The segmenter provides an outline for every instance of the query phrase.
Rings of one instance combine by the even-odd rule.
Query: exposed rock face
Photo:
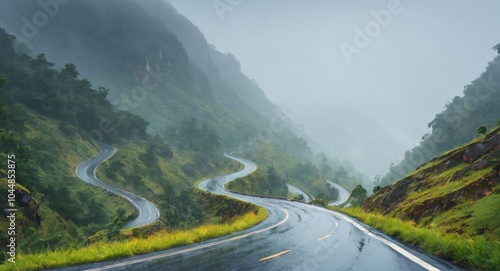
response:
[[[496,148],[495,149],[500,147],[500,134],[498,134],[494,136],[489,139],[489,141],[491,145],[492,148]]]
[[[475,161],[484,155],[488,150],[490,145],[485,143],[476,143],[469,147],[465,152],[463,157],[463,161],[471,163]]]
[[[450,193],[424,201],[407,209],[406,214],[404,218],[413,220],[417,223],[420,222],[421,218],[428,216],[432,216],[439,212],[448,210],[454,207],[464,199],[470,199],[477,200],[491,194],[491,190],[495,185],[500,184],[500,178],[498,178],[498,172],[492,171],[482,178],[462,188]]]
[[[27,219],[32,222],[37,226],[40,226],[41,221],[41,217],[40,217],[38,212],[39,208],[39,205],[32,196],[29,192],[21,189],[16,189],[14,193],[16,196],[16,201],[18,202],[19,206],[23,207],[23,211]]]
[[[41,220],[39,213],[39,205],[37,201],[33,198],[30,192],[20,186],[16,186],[14,193],[16,201],[16,208],[18,211],[16,215],[17,217],[17,221],[19,225],[36,227],[40,226]],[[0,195],[0,208],[6,216],[8,214],[6,210],[9,209],[6,205],[7,203],[7,176],[4,171],[0,171],[0,178],[2,186],[2,191]],[[19,218],[20,212],[22,212],[22,216]]]
[[[442,156],[434,159],[418,168],[414,173],[395,183],[385,187],[367,199],[363,204],[363,208],[368,211],[375,211],[418,222],[427,217],[433,216],[451,209],[465,201],[474,202],[493,193],[493,187],[500,185],[500,127],[479,142],[476,142],[449,152]]]

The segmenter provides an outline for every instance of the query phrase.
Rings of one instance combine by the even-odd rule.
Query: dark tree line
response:
[[[25,232],[25,236],[31,232],[38,232],[25,238],[22,248],[37,251],[79,241],[82,236],[88,236],[106,224],[110,218],[102,203],[89,191],[78,191],[74,185],[79,182],[68,167],[69,162],[64,160],[64,153],[72,150],[64,149],[68,142],[76,141],[78,135],[84,135],[93,129],[102,130],[103,122],[110,123],[114,129],[106,129],[104,141],[115,142],[132,138],[148,141],[146,130],[148,123],[141,118],[126,111],[120,110],[106,100],[108,90],[101,88],[97,90],[92,88],[89,81],[80,79],[75,65],[69,63],[59,70],[41,54],[34,58],[18,51],[19,44],[15,42],[15,37],[9,35],[0,28],[0,154],[4,155],[14,153],[18,162],[16,176],[17,181],[28,189],[40,204],[47,206],[56,213],[51,219],[59,220],[49,231],[44,233],[39,229],[19,228],[20,232]],[[166,145],[151,139],[159,150],[159,155],[170,156]],[[59,237],[65,242],[56,242],[48,234]],[[49,218],[42,216],[42,224]]]

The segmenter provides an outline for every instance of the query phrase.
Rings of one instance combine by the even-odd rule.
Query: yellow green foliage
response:
[[[221,224],[207,224],[188,230],[177,230],[172,232],[162,231],[150,236],[146,238],[135,238],[121,242],[109,243],[95,243],[86,247],[73,249],[59,250],[32,255],[20,254],[17,259],[15,265],[8,262],[0,266],[0,270],[18,270],[20,271],[37,270],[67,266],[90,263],[109,260],[143,254],[191,244],[225,235],[246,229],[259,223],[267,218],[267,211],[261,207],[257,214],[253,211],[236,218],[232,222]]]

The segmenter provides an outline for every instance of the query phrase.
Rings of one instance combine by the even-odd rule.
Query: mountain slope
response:
[[[220,104],[233,113],[243,118],[247,115],[246,119],[259,126],[265,124],[265,119],[269,120],[274,115],[275,105],[270,102],[258,86],[241,72],[239,61],[230,54],[224,54],[218,51],[215,47],[207,42],[202,32],[192,23],[185,17],[177,12],[173,6],[167,2],[154,0],[139,1],[138,4],[142,6],[155,17],[163,21],[167,29],[175,34],[184,47],[190,59],[208,78],[212,87],[214,96]]]
[[[112,103],[143,117],[150,123],[149,130],[155,133],[161,132],[165,127],[175,125],[181,120],[192,116],[214,128],[222,136],[224,145],[233,146],[255,134],[255,129],[248,120],[251,116],[244,120],[230,113],[218,104],[212,93],[214,88],[210,85],[207,77],[200,69],[193,65],[184,48],[175,35],[168,31],[161,20],[151,16],[134,1],[92,1],[73,1],[60,7],[59,11],[45,27],[39,29],[35,38],[29,40],[29,44],[35,53],[43,52],[59,65],[70,62],[76,64],[83,75],[95,83],[111,89],[108,98]],[[14,18],[27,17],[41,8],[33,1],[17,1],[8,4],[2,2],[2,22],[10,31],[22,36],[19,30],[23,26]]]
[[[314,158],[307,142],[301,138],[291,122],[268,100],[256,83],[246,77],[241,71],[239,63],[232,55],[220,53],[206,41],[199,29],[167,3],[159,0],[140,1],[124,0],[114,0],[106,1],[91,0],[71,2],[59,6],[59,10],[44,27],[40,27],[36,35],[27,41],[33,52],[45,52],[47,57],[61,66],[69,62],[76,64],[80,73],[95,84],[109,88],[108,100],[119,108],[137,114],[149,122],[148,131],[163,136],[172,145],[176,144],[169,134],[170,129],[193,117],[201,124],[211,127],[221,138],[222,146],[227,150],[252,146],[256,139],[264,137],[282,146],[286,152],[291,152],[303,163]],[[0,24],[4,24],[10,32],[16,33],[19,38],[23,38],[23,22],[17,18],[29,18],[41,8],[35,1],[16,1],[11,3],[0,3]],[[326,182],[322,180],[318,187],[328,187]],[[280,171],[285,169],[276,167]]]
[[[462,234],[468,236],[483,236],[492,241],[500,241],[500,217],[498,211],[500,207],[500,126],[484,137],[481,137],[462,147],[457,148],[427,162],[413,172],[394,184],[385,187],[367,199],[363,204],[363,208],[368,211],[377,211],[389,216],[412,221],[422,227],[437,228],[443,232]]]
[[[476,79],[469,84],[465,86],[462,97],[457,96],[451,102],[446,105],[446,109],[440,113],[428,124],[432,131],[431,133],[423,136],[420,145],[405,153],[404,159],[397,165],[390,168],[388,173],[383,177],[379,185],[385,185],[390,184],[411,172],[420,165],[426,161],[441,154],[446,151],[466,143],[474,138],[477,134],[476,130],[479,126],[484,125],[488,127],[494,127],[496,123],[500,118],[500,76],[500,56],[498,56],[490,62],[483,73]]]
[[[177,228],[187,228],[214,220],[221,221],[216,209],[227,203],[211,205],[203,203],[204,196],[193,191],[193,183],[202,178],[231,170],[238,166],[224,158],[218,135],[206,125],[191,125],[189,130],[176,126],[172,127],[178,135],[171,148],[160,136],[152,136],[146,133],[147,122],[140,117],[119,109],[106,100],[107,89],[92,89],[89,81],[78,78],[78,70],[70,63],[59,71],[41,54],[34,58],[18,52],[21,45],[0,28],[0,143],[0,154],[5,157],[10,154],[16,155],[16,180],[18,184],[19,223],[17,229],[20,242],[19,252],[25,254],[77,246],[101,240],[108,241],[120,238],[119,231],[127,220],[135,216],[134,209],[126,201],[81,181],[75,175],[75,167],[83,161],[95,156],[98,151],[95,141],[113,144],[118,150],[117,154],[105,162],[98,170],[99,177],[117,187],[140,195],[154,203],[162,212],[160,227]],[[8,222],[4,215],[0,220],[1,229],[5,229]],[[0,183],[5,184],[7,179],[3,170],[0,174]],[[0,231],[0,240],[7,240],[7,232]],[[0,207],[5,208],[6,201],[0,201]],[[7,168],[5,159],[2,168]]]

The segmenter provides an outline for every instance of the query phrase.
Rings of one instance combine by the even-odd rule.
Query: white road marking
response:
[[[410,260],[419,265],[427,270],[432,271],[439,271],[441,270],[424,261],[411,253],[405,249],[390,241],[380,236],[374,234],[368,230],[358,223],[353,220],[349,217],[343,214],[314,206],[309,207],[314,208],[321,210],[332,213],[339,216],[343,219],[357,228],[367,235],[383,243]]]
[[[323,240],[331,236],[333,234],[330,234],[326,235],[316,240],[319,241]]]
[[[274,254],[270,256],[260,259],[260,261],[264,261],[279,257],[280,256],[281,256],[291,251],[291,250],[288,249],[288,250],[283,251],[279,253]]]

